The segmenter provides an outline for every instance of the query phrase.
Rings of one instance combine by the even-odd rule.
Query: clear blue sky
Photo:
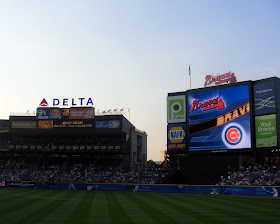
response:
[[[235,73],[238,81],[255,80],[279,75],[280,67],[280,1],[274,0],[231,0],[227,1],[177,0],[139,0],[61,1],[48,0],[42,1],[8,1],[0,0],[0,65],[1,83],[0,118],[7,118],[10,113],[32,111],[38,106],[42,99],[91,97],[97,110],[125,108],[125,117],[129,117],[127,110],[130,108],[130,121],[139,129],[148,132],[148,159],[159,160],[160,151],[166,150],[166,97],[169,92],[185,91],[190,88],[190,80],[188,74],[188,66],[191,65],[191,88],[203,87],[205,75],[230,72]]]

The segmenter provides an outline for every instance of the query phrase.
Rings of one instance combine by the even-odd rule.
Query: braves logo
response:
[[[225,136],[224,136],[227,143],[231,145],[236,145],[241,142],[242,138],[242,132],[240,128],[236,126],[230,126],[232,127],[228,127],[225,131],[225,135],[224,133]]]

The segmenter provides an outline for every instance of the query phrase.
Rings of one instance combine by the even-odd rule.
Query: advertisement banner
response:
[[[0,187],[5,187],[5,181],[0,181]]]
[[[49,120],[56,119],[61,119],[62,115],[62,112],[60,108],[37,108],[37,110],[36,115],[37,119],[44,120],[46,120],[51,119]]]
[[[36,188],[36,182],[29,182],[13,181],[9,181],[9,187],[14,188]]]
[[[69,119],[70,113],[70,108],[61,108],[62,116],[63,119]]]
[[[12,121],[11,126],[11,128],[37,128],[37,122],[35,121]]]
[[[96,121],[95,124],[95,128],[120,128],[120,121],[118,120],[111,120],[109,121]]]
[[[259,83],[254,85],[254,95],[255,111],[255,115],[261,115],[265,114],[274,113],[276,112],[275,103],[276,98],[275,95],[275,85],[273,81],[269,82],[267,82]]]
[[[53,128],[92,128],[93,126],[92,121],[88,120],[70,120],[66,121],[60,120],[55,120],[53,126]]]
[[[195,92],[188,95],[189,125],[189,136],[190,141],[189,146],[189,151],[200,151],[209,150],[213,151],[251,148],[250,116],[249,85],[247,85],[232,87],[222,88],[206,91]]]
[[[167,127],[167,146],[168,151],[185,151],[186,149],[186,124],[184,123],[182,124],[169,124]]]
[[[70,119],[93,119],[95,116],[95,108],[93,107],[89,108],[70,108],[69,120]]]
[[[38,123],[38,128],[41,129],[52,129],[53,127],[53,120],[39,120]]]
[[[277,146],[277,136],[276,119],[276,115],[274,114],[270,114],[272,115],[267,115],[259,116],[255,117],[255,121],[256,141],[256,146],[257,148],[268,147],[273,147]]]
[[[181,123],[186,122],[186,112],[185,99],[185,95],[180,95],[176,96],[171,96],[167,97],[167,122],[170,123]]]

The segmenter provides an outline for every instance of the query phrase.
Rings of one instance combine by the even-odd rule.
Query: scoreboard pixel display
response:
[[[250,117],[251,119],[250,110],[250,89],[248,84],[244,85],[216,88],[209,90],[208,89],[191,92],[187,95],[188,105],[189,150],[190,152],[203,151],[214,151],[221,150],[242,149],[251,148],[251,126]]]

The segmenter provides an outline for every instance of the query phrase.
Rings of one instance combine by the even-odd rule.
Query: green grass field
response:
[[[154,193],[134,193],[112,192],[79,191],[49,190],[2,189],[0,191],[0,223],[18,223],[22,224],[29,223],[99,223],[141,223],[145,224],[150,223],[264,223],[268,224],[273,223],[280,223],[280,200],[271,198],[235,197],[225,196],[203,195],[164,194]]]

